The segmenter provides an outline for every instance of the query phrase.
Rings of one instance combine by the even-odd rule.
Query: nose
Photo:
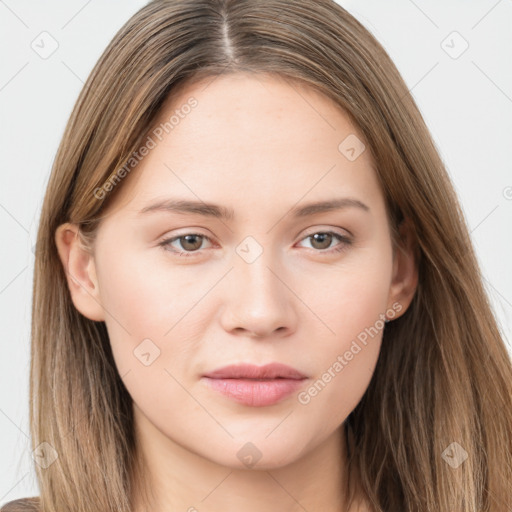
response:
[[[260,338],[276,336],[286,336],[295,331],[297,319],[296,302],[295,296],[286,278],[286,274],[276,261],[264,251],[257,260],[249,263],[240,258],[236,255],[234,259],[234,268],[225,279],[223,292],[224,296],[221,323],[226,332]]]

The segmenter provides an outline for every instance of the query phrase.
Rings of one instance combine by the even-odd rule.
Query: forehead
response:
[[[358,191],[378,199],[379,190],[370,154],[359,131],[345,112],[328,97],[302,83],[273,75],[237,73],[208,78],[182,85],[172,93],[162,107],[149,133],[155,145],[138,165],[127,183],[123,183],[123,194],[127,200],[135,200],[139,205],[148,198],[168,194],[230,203],[238,196],[248,196],[278,203],[284,197],[297,201],[307,195],[307,200],[324,199],[335,189],[351,195]],[[356,159],[353,152],[346,154],[347,148],[356,150]]]
[[[204,78],[199,81],[180,85],[178,89],[172,93],[164,104],[155,123],[157,127],[163,125],[173,117],[174,141],[182,146],[187,143],[187,135],[195,134],[199,136],[207,133],[214,136],[220,131],[230,135],[230,139],[223,141],[225,145],[230,143],[243,142],[245,147],[266,143],[272,146],[295,145],[297,150],[301,142],[308,142],[306,148],[312,143],[331,143],[333,132],[358,133],[358,128],[354,125],[345,111],[332,100],[314,88],[302,82],[278,75],[250,73],[234,73],[230,74]],[[176,129],[180,125],[187,125],[186,131]],[[192,102],[196,103],[192,109],[187,106]],[[191,139],[192,144],[197,142]]]

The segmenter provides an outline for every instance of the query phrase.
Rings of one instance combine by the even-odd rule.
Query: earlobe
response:
[[[399,313],[395,318],[404,314],[412,301],[418,285],[418,253],[412,227],[408,219],[404,219],[399,227],[400,238],[398,242],[394,256],[393,265],[393,270],[388,302],[388,307],[391,308],[393,304],[398,303],[402,306]]]
[[[78,226],[74,224],[66,223],[59,226],[55,233],[55,240],[62,265],[66,275],[68,285],[73,303],[78,311],[88,318],[95,321],[102,321],[105,319],[104,310],[101,304],[99,287],[95,267],[94,256],[81,243]]]

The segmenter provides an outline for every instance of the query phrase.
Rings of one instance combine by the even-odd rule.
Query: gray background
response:
[[[32,463],[28,433],[28,388],[30,313],[34,256],[32,252],[43,195],[54,156],[68,117],[83,83],[105,47],[124,22],[146,2],[141,1],[53,0],[42,2],[23,0],[0,0],[1,55],[0,80],[1,141],[0,190],[0,226],[2,237],[0,276],[1,345],[0,372],[0,504],[18,498],[38,494]],[[511,228],[512,224],[512,30],[512,1],[410,1],[347,0],[339,2],[369,28],[388,51],[402,74],[421,110],[452,178],[462,204],[482,269],[487,289],[511,352],[512,278],[509,265],[512,260]],[[58,46],[51,56],[52,44]]]

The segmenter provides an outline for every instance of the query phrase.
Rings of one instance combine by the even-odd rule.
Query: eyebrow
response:
[[[202,201],[171,199],[165,199],[145,207],[138,214],[144,214],[154,212],[171,212],[187,214],[194,214],[226,220],[233,220],[235,216],[233,209],[222,206],[212,203],[207,203]],[[309,203],[304,205],[295,207],[290,210],[290,214],[294,217],[300,218],[326,212],[351,208],[357,208],[367,212],[371,211],[369,207],[358,199],[352,198],[336,198],[334,199]]]

